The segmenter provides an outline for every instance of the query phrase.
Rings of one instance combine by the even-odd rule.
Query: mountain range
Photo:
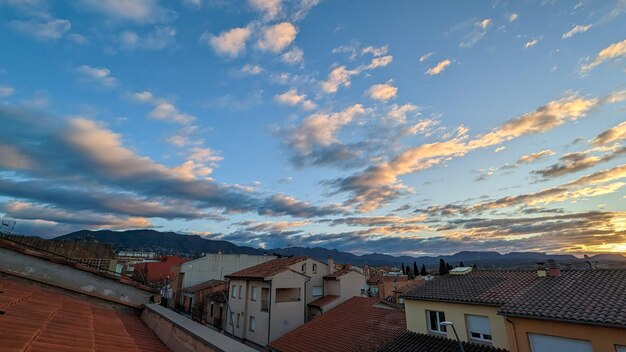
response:
[[[344,263],[356,265],[368,264],[374,266],[386,265],[399,267],[402,263],[410,265],[415,261],[419,266],[423,264],[430,268],[438,266],[440,258],[454,266],[458,265],[462,262],[466,265],[477,265],[485,267],[521,267],[533,265],[537,262],[544,262],[549,259],[553,259],[561,263],[584,264],[585,260],[594,261],[626,261],[626,257],[618,254],[599,254],[582,260],[570,254],[554,255],[538,252],[513,252],[505,254],[491,251],[463,251],[452,255],[412,257],[408,256],[395,256],[379,253],[358,255],[333,249],[301,247],[266,249],[261,249],[244,246],[239,246],[227,241],[207,239],[197,235],[185,235],[172,232],[162,232],[148,229],[142,230],[117,231],[105,230],[94,231],[88,230],[83,230],[56,237],[55,240],[83,240],[88,239],[110,244],[117,250],[135,250],[155,252],[161,255],[178,255],[190,257],[198,257],[206,253],[243,254],[261,255],[265,253],[270,254],[308,256],[324,261],[331,255],[337,263]]]

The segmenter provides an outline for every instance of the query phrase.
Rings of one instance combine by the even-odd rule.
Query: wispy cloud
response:
[[[105,87],[114,87],[116,84],[116,79],[111,75],[111,71],[106,68],[100,68],[92,67],[88,65],[83,65],[79,67],[78,66],[77,71],[83,80],[96,83]]]
[[[46,41],[56,41],[62,38],[65,34],[69,32],[71,28],[71,22],[65,19],[47,18],[43,18],[41,19],[34,19],[27,21],[13,21],[9,23],[14,29],[30,35],[39,40]]]
[[[371,86],[368,91],[370,98],[375,100],[382,101],[387,101],[396,97],[397,95],[398,88],[392,85],[393,81],[389,81],[389,82],[381,84],[376,84]]]
[[[425,73],[425,74],[433,76],[434,75],[438,75],[442,73],[447,67],[451,65],[452,61],[448,59],[446,59],[441,61],[434,66],[428,69]]]
[[[281,52],[290,45],[295,39],[298,31],[294,25],[288,22],[284,22],[268,27],[262,30],[261,38],[257,41],[257,47],[261,50],[277,53]]]
[[[539,43],[539,40],[535,38],[531,39],[533,40],[527,41],[524,45],[524,49],[528,49],[533,47]]]
[[[292,89],[282,94],[274,96],[274,100],[280,104],[294,106],[300,106],[306,110],[311,110],[316,108],[317,106],[313,101],[306,99],[306,95],[302,94],[298,94],[297,89]]]
[[[622,57],[626,56],[626,40],[612,44],[604,49],[600,51],[596,58],[591,62],[581,67],[580,71],[584,74],[588,72],[602,63]]]
[[[223,32],[216,36],[205,32],[201,37],[201,41],[205,41],[217,54],[233,58],[242,54],[246,49],[246,42],[250,36],[251,32],[250,28],[234,28]]]
[[[583,33],[589,30],[592,26],[591,24],[587,25],[576,25],[570,30],[562,35],[562,39],[565,39],[570,38],[579,33]]]

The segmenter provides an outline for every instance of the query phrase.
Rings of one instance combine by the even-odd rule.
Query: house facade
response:
[[[305,323],[308,314],[307,305],[316,298],[319,287],[323,287],[323,278],[328,272],[328,265],[314,259],[306,257],[286,257],[277,259],[226,275],[229,280],[230,288],[228,301],[229,309],[225,331],[235,336],[263,346],[292,330]]]
[[[343,268],[323,277],[323,285],[322,290],[316,289],[316,292],[313,292],[314,300],[308,303],[308,320],[309,320],[332,309],[342,303],[353,297],[364,296],[367,286],[365,275],[357,271],[350,268]]]

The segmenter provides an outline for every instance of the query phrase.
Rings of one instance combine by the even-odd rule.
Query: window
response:
[[[240,326],[240,315],[241,314],[237,313],[236,326],[238,329]]]
[[[240,299],[242,298],[242,294],[243,288],[240,284],[239,289],[239,293],[238,298]]]
[[[232,298],[236,298],[237,296],[237,286],[235,285],[233,285],[231,295]]]
[[[323,286],[313,286],[312,289],[312,296],[314,297],[318,297],[323,295]]]
[[[267,312],[269,308],[269,288],[267,288],[263,287],[261,290],[261,310]]]
[[[210,304],[210,312],[209,316],[212,317],[213,317],[213,314],[214,304],[212,301]]]
[[[302,264],[301,270],[302,272],[306,272],[306,263],[304,264]]]
[[[254,332],[256,328],[256,323],[255,318],[254,316],[250,316],[249,319],[249,331]]]
[[[258,288],[254,286],[252,286],[251,289],[251,299],[252,301],[256,301],[257,299],[257,294]]]
[[[232,312],[230,312],[230,323],[229,323],[232,327],[234,323],[234,313]]]
[[[492,342],[492,337],[490,329],[489,320],[487,316],[466,315],[466,319],[468,331],[470,339],[481,342]]]
[[[591,341],[574,339],[530,333],[529,336],[531,344],[531,352],[550,352],[557,351],[580,352],[593,352],[592,346],[590,342]]]
[[[432,332],[441,334],[446,332],[447,331],[445,326],[441,326],[440,323],[444,321],[445,321],[445,316],[444,312],[434,311],[427,311],[427,315],[429,331]]]
[[[317,264],[313,264],[312,267],[312,271],[313,273],[317,273]]]
[[[618,345],[614,346],[616,347],[616,352],[626,352],[626,346],[622,345]]]

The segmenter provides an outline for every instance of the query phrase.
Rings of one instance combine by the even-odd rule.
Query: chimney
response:
[[[560,276],[561,272],[559,267],[554,259],[549,259],[548,262],[548,275],[554,277]]]
[[[546,270],[543,262],[538,262],[537,265],[537,273],[538,277],[546,277]]]
[[[335,269],[334,264],[334,260],[332,256],[333,255],[328,255],[327,259],[329,274],[330,274],[334,273]]]

